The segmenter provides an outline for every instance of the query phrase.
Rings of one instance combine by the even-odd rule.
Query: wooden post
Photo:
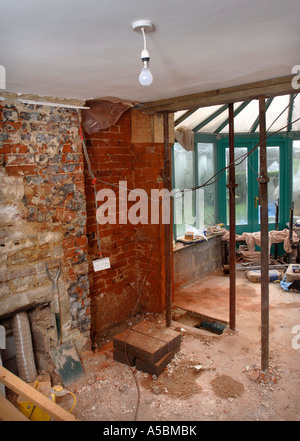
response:
[[[268,183],[269,179],[267,173],[267,159],[266,136],[265,100],[265,97],[260,97],[259,102],[260,139],[260,174],[258,179],[259,185],[260,219],[261,223],[261,369],[264,371],[268,371],[269,367],[269,248],[268,225]]]
[[[234,148],[234,118],[233,103],[229,103],[229,165],[230,163],[229,172],[229,182],[227,186],[229,190],[229,212],[230,234],[230,270],[229,274],[230,278],[230,306],[229,311],[230,315],[229,320],[229,326],[231,330],[235,330],[236,322],[236,228],[235,199],[235,190],[236,186],[235,179]]]

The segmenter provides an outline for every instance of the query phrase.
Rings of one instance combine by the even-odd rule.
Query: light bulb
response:
[[[151,85],[153,81],[153,77],[151,71],[149,67],[143,67],[139,76],[139,81],[143,86],[147,86]]]
[[[143,63],[143,67],[139,76],[139,81],[141,85],[146,86],[151,85],[153,81],[153,77],[149,67],[149,63],[150,59],[149,53],[146,47],[146,32],[152,31],[154,27],[152,22],[148,20],[137,20],[132,23],[132,29],[135,31],[141,31],[143,36],[144,43],[144,47],[141,53],[141,59]]]

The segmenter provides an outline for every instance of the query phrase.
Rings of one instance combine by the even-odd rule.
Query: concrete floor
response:
[[[224,274],[220,270],[214,272],[199,280],[176,291],[174,298],[174,305],[185,310],[190,311],[222,321],[229,322],[229,275]],[[249,311],[258,311],[260,307],[257,301],[257,289],[260,284],[250,284],[244,275],[244,272],[238,272],[236,279],[236,317],[246,314],[248,316]]]
[[[77,398],[77,403],[73,413],[79,419],[85,421],[135,421],[197,421],[300,421],[300,293],[286,292],[275,282],[269,283],[270,303],[270,353],[269,362],[270,371],[268,376],[262,376],[260,369],[261,352],[260,347],[260,284],[250,282],[245,276],[244,272],[237,272],[237,302],[236,331],[232,332],[227,328],[220,336],[194,327],[192,314],[182,317],[183,322],[172,321],[172,328],[182,331],[182,341],[180,350],[158,379],[139,371],[135,371],[135,380],[129,367],[112,359],[112,341],[108,339],[106,345],[92,352],[86,353],[82,360],[86,376],[68,388],[73,391]],[[176,319],[186,310],[228,322],[229,300],[229,276],[217,271],[175,293],[173,312]],[[143,319],[165,326],[165,313],[161,314],[147,314]],[[67,408],[72,403],[62,402],[63,407]],[[299,338],[292,332],[298,329]],[[137,385],[140,392],[139,399]]]

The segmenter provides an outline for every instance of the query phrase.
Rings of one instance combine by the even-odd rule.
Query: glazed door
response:
[[[248,141],[235,141],[235,180],[238,185],[236,189],[236,231],[238,235],[244,232],[254,232],[260,230],[260,218],[259,185],[256,178],[259,176],[259,147],[255,148],[259,140]],[[274,140],[267,147],[267,165],[269,181],[268,188],[268,200],[269,230],[275,229],[276,205],[279,205],[279,224],[280,224],[282,213],[286,212],[286,204],[288,204],[288,198],[285,194],[285,188],[284,186],[287,163],[283,154],[284,143]],[[226,185],[228,183],[229,171],[227,168],[219,181],[219,219],[228,226],[229,224],[229,191]],[[225,140],[220,143],[218,148],[219,158],[219,169],[229,165],[229,144]]]

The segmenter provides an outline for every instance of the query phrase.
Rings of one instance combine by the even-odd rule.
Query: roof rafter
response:
[[[180,117],[176,120],[174,124],[175,126],[175,127],[180,124],[186,119],[198,110],[199,109],[192,109],[186,112]]]
[[[289,108],[287,122],[288,128],[287,126],[287,130],[289,133],[292,129],[292,119],[294,107],[294,102],[296,95],[297,94],[292,94],[290,95]]]
[[[244,108],[250,104],[251,100],[248,100],[241,104],[234,112],[233,117],[235,118]],[[229,121],[229,117],[227,117],[225,121],[213,132],[216,133],[220,133],[222,129],[228,125]]]
[[[227,110],[228,106],[228,103],[217,110],[212,114],[204,120],[194,128],[193,129],[194,132],[196,132],[202,128],[218,116],[226,110]]]
[[[250,130],[250,133],[254,133],[256,130],[259,124],[259,117],[258,115],[252,126]],[[266,110],[266,112],[272,102],[274,98],[274,97],[271,98],[269,98],[266,103],[266,107],[265,105]]]

